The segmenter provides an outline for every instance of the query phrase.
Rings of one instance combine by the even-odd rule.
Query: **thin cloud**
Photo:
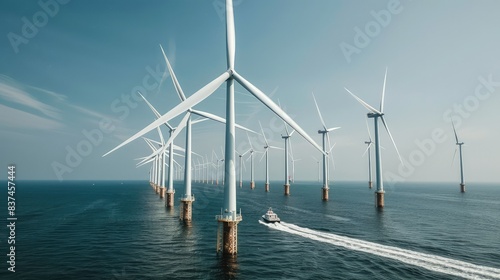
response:
[[[42,130],[54,130],[62,128],[63,126],[62,124],[56,121],[16,109],[5,106],[0,103],[0,119],[5,121],[1,122],[5,126],[14,128],[18,129],[19,128],[35,129]]]
[[[44,103],[36,99],[27,92],[26,91],[23,86],[18,83],[14,80],[4,75],[0,75],[0,97],[6,100],[38,111],[45,115],[54,119],[61,120],[60,110],[54,107]]]

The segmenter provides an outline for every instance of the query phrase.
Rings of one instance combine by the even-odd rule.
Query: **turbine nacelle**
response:
[[[370,118],[374,118],[381,117],[385,114],[383,113],[377,113],[369,112],[371,113],[367,113],[367,117]]]

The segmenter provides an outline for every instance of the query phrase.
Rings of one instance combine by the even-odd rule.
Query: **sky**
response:
[[[379,109],[385,70],[387,75],[384,111],[386,120],[403,160],[402,165],[387,133],[381,126],[380,134],[384,177],[387,184],[397,185],[402,182],[459,182],[458,161],[453,159],[456,146],[450,120],[454,120],[460,140],[464,142],[465,182],[498,182],[500,150],[497,143],[500,138],[498,109],[500,105],[500,38],[498,34],[500,2],[496,1],[449,0],[435,1],[400,0],[364,1],[234,0],[236,39],[236,70],[281,106],[320,145],[321,138],[317,131],[322,128],[312,96],[314,92],[327,127],[342,127],[330,134],[334,164],[331,173],[333,180],[367,181],[367,156],[363,156],[368,138],[366,119],[367,110],[348,94],[344,86],[373,106]],[[7,164],[17,164],[17,179],[80,180],[142,180],[148,178],[149,167],[136,168],[134,159],[151,154],[149,147],[140,139],[103,158],[104,154],[153,121],[155,117],[145,103],[137,98],[136,90],[140,90],[162,115],[179,103],[159,47],[162,43],[186,96],[190,95],[227,70],[223,0],[117,1],[48,0],[34,1],[5,0],[0,2],[0,158],[7,178]],[[282,121],[242,87],[236,85],[236,123],[260,132],[260,122],[271,145],[283,147],[281,134],[285,133]],[[220,158],[224,142],[224,124],[206,121],[193,126],[193,151],[211,159],[214,150]],[[298,134],[293,134],[292,143],[296,180],[318,180],[317,160],[322,155]],[[195,108],[225,117],[225,84]],[[284,152],[279,150],[270,150],[271,180],[284,180]],[[249,150],[246,133],[237,131],[236,144],[239,153]],[[256,156],[256,180],[263,180],[265,167],[260,154]],[[263,151],[263,136],[248,134],[254,148]],[[184,147],[185,139],[182,133],[174,143]],[[158,132],[152,131],[147,137],[158,140]],[[248,181],[250,161],[243,176]],[[171,121],[174,125],[180,121],[182,115]],[[373,136],[373,122],[370,118],[369,127]],[[163,136],[169,133],[162,127]]]

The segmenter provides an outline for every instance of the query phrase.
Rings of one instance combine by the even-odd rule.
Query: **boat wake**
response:
[[[500,269],[484,266],[477,265],[461,261],[430,254],[418,252],[361,240],[306,228],[284,222],[272,224],[265,223],[259,220],[260,223],[271,228],[297,235],[314,240],[330,244],[348,249],[372,254],[417,266],[433,271],[447,274],[469,279],[500,279]]]

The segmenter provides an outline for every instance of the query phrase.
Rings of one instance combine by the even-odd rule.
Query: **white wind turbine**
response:
[[[465,191],[465,187],[463,171],[463,164],[462,149],[462,145],[464,145],[464,142],[460,142],[457,135],[455,127],[453,122],[452,121],[452,125],[456,141],[456,145],[458,145],[459,154],[460,168],[460,175],[461,179],[460,186],[460,190],[463,194]],[[455,149],[453,160],[454,161],[456,155],[457,149]]]
[[[367,147],[363,155],[364,156],[367,152],[368,154],[368,168],[369,182],[368,180],[369,189],[373,188],[372,187],[372,176],[371,157],[371,147],[373,143],[370,131],[368,124],[368,122],[366,122],[368,134],[369,136],[369,141],[366,141],[363,143],[367,144]]]
[[[266,179],[265,184],[265,191],[268,192],[269,192],[270,183],[269,176],[269,148],[283,150],[282,148],[274,146],[269,145],[260,121],[259,120],[259,125],[261,129],[262,135],[264,137],[265,145],[264,147],[265,151],[261,159],[261,161],[264,157],[265,155],[266,161],[266,171],[265,175]]]
[[[329,188],[328,184],[329,182],[329,173],[328,162],[330,154],[332,147],[330,141],[329,132],[333,131],[340,128],[340,127],[327,128],[314,95],[312,93],[313,99],[323,128],[322,130],[318,130],[318,134],[322,134],[323,152],[323,181],[322,196],[322,200],[328,201],[330,195],[328,194]],[[328,143],[328,149],[326,146]]]
[[[244,165],[244,161],[242,160],[243,156],[247,154],[252,149],[250,149],[245,152],[241,154],[237,151],[235,152],[238,154],[239,158],[239,185],[241,189],[242,187],[243,183],[242,174],[243,176],[242,168]],[[246,166],[245,169],[246,171]]]
[[[387,73],[387,69],[386,69],[383,86],[381,102],[380,103],[380,109],[378,110],[361,99],[345,88],[355,99],[371,112],[367,114],[368,118],[374,118],[375,144],[376,168],[377,189],[375,193],[376,193],[376,207],[383,208],[384,206],[384,194],[382,174],[382,165],[380,147],[381,149],[378,125],[378,121],[380,118],[395,148],[402,165],[402,160],[398,150],[395,142],[392,136],[388,127],[387,123],[384,118],[384,100],[385,94]]]
[[[285,158],[284,160],[285,164],[284,168],[285,174],[284,191],[284,195],[290,195],[289,166],[289,157],[288,159],[289,153],[288,151],[289,147],[289,141],[295,130],[292,130],[290,133],[288,130],[286,123],[284,124],[286,133],[285,135],[281,135],[282,139],[284,139],[284,154]]]
[[[225,254],[237,254],[237,225],[242,219],[241,213],[237,214],[236,201],[236,183],[235,160],[235,117],[234,94],[234,79],[271,110],[286,122],[317,149],[322,151],[318,144],[286,113],[280,108],[266,95],[260,90],[236,72],[235,67],[235,34],[233,4],[232,0],[226,0],[226,37],[227,63],[228,69],[215,79],[165,114],[158,120],[150,124],[127,140],[110,151],[106,155],[127,144],[160,125],[185,112],[190,108],[201,102],[208,97],[226,81],[226,115],[225,152],[225,173],[224,202],[221,215],[217,216],[218,222],[223,224],[224,230],[227,234],[221,240],[224,246],[218,246],[218,250],[222,250]]]
[[[254,153],[261,153],[257,151],[256,151],[253,146],[249,137],[247,133],[247,137],[249,142],[250,148],[249,153],[250,151],[250,155],[248,159],[246,160],[250,159],[251,163],[251,171],[250,188],[253,189],[255,188],[255,181],[254,162]]]

